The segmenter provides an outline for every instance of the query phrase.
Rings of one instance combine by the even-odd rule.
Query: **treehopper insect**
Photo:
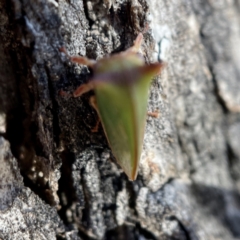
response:
[[[89,66],[93,71],[93,78],[87,83],[80,86],[74,91],[73,96],[78,97],[93,89],[95,93],[95,98],[91,99],[91,103],[98,113],[105,133],[112,151],[118,163],[122,168],[130,180],[136,180],[143,141],[147,111],[148,92],[152,78],[160,72],[164,64],[162,63],[145,64],[143,57],[138,53],[144,36],[140,33],[134,42],[134,45],[125,51],[120,53],[105,57],[97,61],[78,56],[70,56],[72,62]]]

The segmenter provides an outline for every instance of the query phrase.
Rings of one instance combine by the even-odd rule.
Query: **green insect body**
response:
[[[90,66],[93,69],[94,77],[86,84],[81,85],[73,94],[76,98],[89,90],[94,89],[96,97],[94,104],[100,118],[111,149],[117,161],[129,178],[131,180],[135,180],[137,175],[139,162],[142,148],[147,111],[148,91],[152,78],[159,73],[164,64],[157,63],[146,65],[142,57],[137,53],[141,45],[142,38],[142,34],[139,34],[133,46],[124,52],[103,58],[97,61],[92,60],[82,57],[71,57],[71,61]]]

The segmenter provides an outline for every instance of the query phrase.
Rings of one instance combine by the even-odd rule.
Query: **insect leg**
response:
[[[75,56],[70,56],[70,60],[73,62],[84,65],[88,66],[92,68],[93,68],[93,67],[96,63],[96,61],[91,59],[85,58],[87,57]]]
[[[158,118],[160,114],[158,110],[157,110],[153,112],[148,112],[147,115],[154,118]]]
[[[71,61],[76,63],[88,66],[92,68],[96,63],[96,61],[91,59],[85,58],[87,57],[75,56],[70,56],[67,52],[66,48],[65,47],[61,47],[60,50],[60,51],[64,53],[69,57]]]
[[[98,114],[98,118],[97,122],[95,126],[91,131],[94,133],[94,132],[98,132],[99,126],[101,121],[100,121],[98,109],[96,101],[96,97],[95,96],[91,96],[90,99],[90,105],[95,109]]]
[[[78,97],[87,92],[93,89],[94,87],[94,86],[90,81],[89,83],[83,84],[76,89],[73,93],[74,98],[75,97]]]

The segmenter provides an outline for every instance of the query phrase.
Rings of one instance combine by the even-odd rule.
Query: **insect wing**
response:
[[[97,103],[99,113],[107,139],[115,157],[120,165],[128,176],[130,180],[135,180],[137,173],[141,151],[144,132],[148,97],[148,91],[151,79],[156,73],[156,68],[155,71],[150,71],[142,75],[135,81],[130,84],[116,84],[115,81],[111,81],[103,82],[95,88]]]

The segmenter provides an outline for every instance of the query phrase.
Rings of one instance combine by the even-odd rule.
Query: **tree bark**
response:
[[[76,0],[65,1],[59,0],[0,0],[0,167],[0,239],[161,239],[240,239],[240,64],[240,1],[181,0],[177,1],[149,0],[96,1]],[[144,42],[141,49],[147,63],[162,59],[167,65],[160,76],[154,79],[150,88],[148,110],[159,112],[159,118],[147,117],[144,142],[138,177],[131,183],[117,164],[111,152],[102,128],[96,133],[91,131],[98,120],[97,112],[89,105],[90,92],[79,98],[69,97],[75,88],[88,81],[92,74],[87,67],[73,63],[59,49],[64,46],[69,54],[98,59],[110,54],[120,52],[130,47],[139,32],[144,34]]]

